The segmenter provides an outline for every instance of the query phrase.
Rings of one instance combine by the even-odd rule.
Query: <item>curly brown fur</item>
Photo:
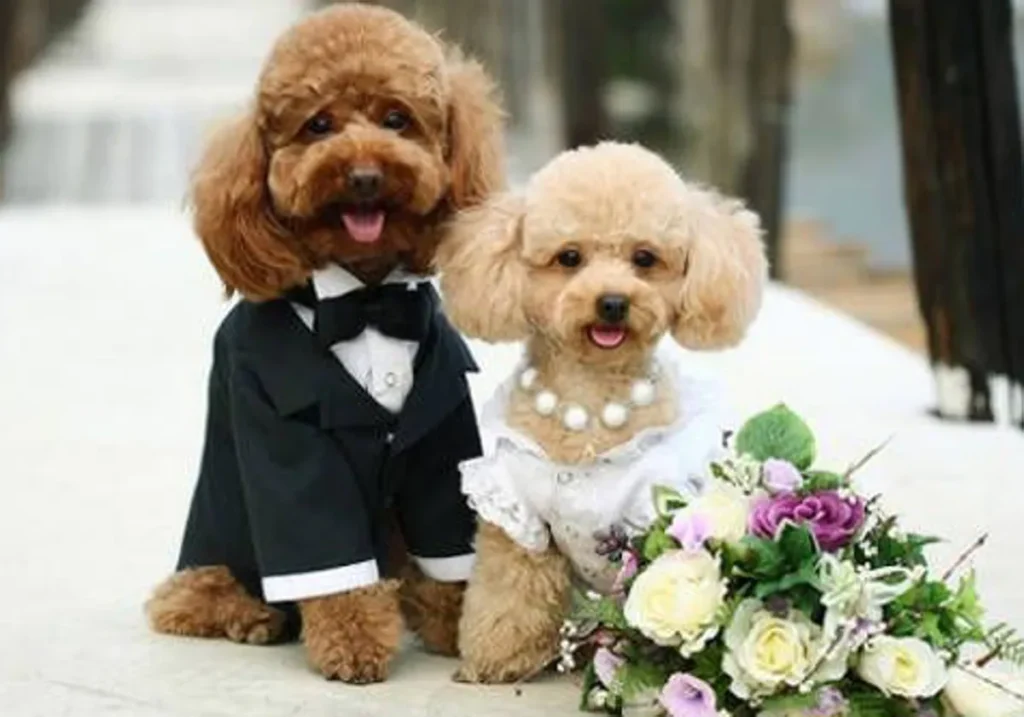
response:
[[[417,634],[428,651],[445,656],[453,657],[458,655],[458,625],[461,614],[466,582],[441,582],[426,577],[411,564],[404,570],[400,598],[407,626]]]
[[[379,682],[386,679],[392,659],[398,651],[403,630],[403,623],[398,597],[399,581],[389,580],[367,587],[339,594],[300,601],[299,605],[303,624],[303,639],[310,664],[325,677],[355,684]]]
[[[660,157],[635,145],[606,143],[561,154],[532,178],[524,193],[499,195],[459,216],[436,257],[449,316],[466,333],[489,341],[526,340],[530,364],[538,371],[538,384],[596,416],[607,402],[628,396],[631,384],[651,372],[656,344],[668,333],[687,348],[722,348],[738,342],[758,310],[767,269],[757,217],[739,203],[687,183]],[[460,676],[470,681],[501,681],[530,675],[554,648],[564,611],[565,561],[553,548],[541,555],[529,554],[494,526],[484,525],[478,536],[478,565],[468,585],[460,642],[464,662]],[[634,408],[626,425],[612,429],[599,424],[584,431],[569,431],[558,416],[539,416],[529,393],[513,391],[505,420],[537,442],[550,460],[560,463],[588,463],[647,428],[672,424],[680,408],[669,376],[660,376],[653,404]],[[608,296],[628,303],[628,312],[609,320],[600,307]],[[597,341],[595,331],[617,335],[614,345]],[[573,261],[562,261],[567,251],[575,255]]]
[[[146,615],[153,630],[160,633],[198,637],[225,637],[236,642],[254,644],[268,644],[278,640],[285,626],[284,614],[248,594],[224,566],[212,566],[179,571],[157,586],[145,606]]]
[[[513,541],[498,527],[482,521],[477,536],[477,559],[466,593],[460,629],[459,646],[463,661],[455,678],[460,681],[489,683],[514,682],[537,673],[550,663],[558,652],[559,630],[569,603],[571,586],[569,562],[554,548],[538,553],[529,552]]]
[[[444,223],[453,211],[472,206],[503,186],[502,115],[493,84],[481,67],[398,14],[383,8],[348,2],[328,8],[299,23],[279,40],[264,67],[251,108],[213,136],[195,175],[192,193],[197,234],[229,293],[237,291],[254,300],[269,299],[306,280],[312,270],[331,262],[344,264],[367,281],[378,280],[400,263],[417,272],[428,271]],[[385,212],[384,228],[376,242],[356,242],[342,218],[356,211]],[[379,172],[380,188],[369,198],[355,192],[349,178],[355,169]],[[383,126],[396,111],[409,123],[400,130]]]

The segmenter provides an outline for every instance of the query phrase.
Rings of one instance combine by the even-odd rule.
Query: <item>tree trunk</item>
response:
[[[728,193],[743,197],[762,218],[773,275],[777,275],[780,230],[784,199],[784,177],[792,69],[793,43],[788,14],[788,0],[685,0],[682,5],[684,73],[682,84],[682,111],[689,139],[685,164],[690,175]]]
[[[607,30],[605,14],[594,7],[594,0],[560,0],[548,3],[546,8],[549,26],[554,28],[553,35],[561,104],[559,113],[562,124],[562,138],[565,147],[572,148],[609,138],[609,125],[603,102],[603,94],[607,75],[605,63],[606,34]]]
[[[1021,388],[1024,373],[1024,175],[1012,40],[1013,26],[1011,0],[943,0],[890,0],[890,20],[902,133],[905,197],[910,223],[919,306],[928,330],[928,345],[938,384],[938,413],[944,417],[977,420],[1007,420],[1022,425]]]

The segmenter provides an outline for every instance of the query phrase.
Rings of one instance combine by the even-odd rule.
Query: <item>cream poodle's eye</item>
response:
[[[638,249],[633,253],[632,262],[637,268],[651,268],[658,262],[658,256],[651,251],[646,249]]]
[[[304,126],[304,130],[311,135],[322,136],[330,133],[333,129],[333,121],[330,115],[325,112],[320,112],[306,122]]]
[[[382,127],[393,131],[400,132],[408,128],[411,123],[411,117],[406,113],[399,110],[391,110],[386,114],[381,123]]]
[[[568,268],[574,268],[579,266],[582,262],[582,257],[579,251],[575,249],[565,249],[557,254],[556,259],[557,263],[562,266]]]

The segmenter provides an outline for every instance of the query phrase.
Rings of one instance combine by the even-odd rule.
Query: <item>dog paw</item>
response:
[[[358,647],[341,647],[331,650],[325,650],[319,655],[310,654],[310,662],[323,676],[330,680],[337,680],[350,684],[368,684],[382,682],[387,679],[393,652],[383,646],[373,646],[364,644]]]
[[[453,677],[455,682],[477,684],[503,684],[527,681],[540,674],[555,660],[550,651],[541,652],[526,650],[519,654],[484,660],[464,660]]]
[[[234,616],[228,620],[224,626],[225,635],[234,642],[255,645],[266,645],[277,641],[283,633],[285,625],[285,615],[278,610],[267,607],[262,609],[253,611],[249,614]]]

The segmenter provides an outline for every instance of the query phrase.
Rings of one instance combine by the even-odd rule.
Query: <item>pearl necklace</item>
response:
[[[559,415],[562,423],[569,430],[578,432],[590,427],[591,417],[587,409],[579,404],[570,402],[563,404],[555,393],[537,386],[539,374],[536,368],[527,365],[518,376],[519,388],[533,396],[532,407],[539,415],[547,417]],[[650,406],[656,398],[656,371],[652,369],[647,377],[634,380],[631,386],[629,399],[621,402],[611,401],[605,403],[600,413],[600,422],[609,429],[621,429],[628,421],[633,408]]]

